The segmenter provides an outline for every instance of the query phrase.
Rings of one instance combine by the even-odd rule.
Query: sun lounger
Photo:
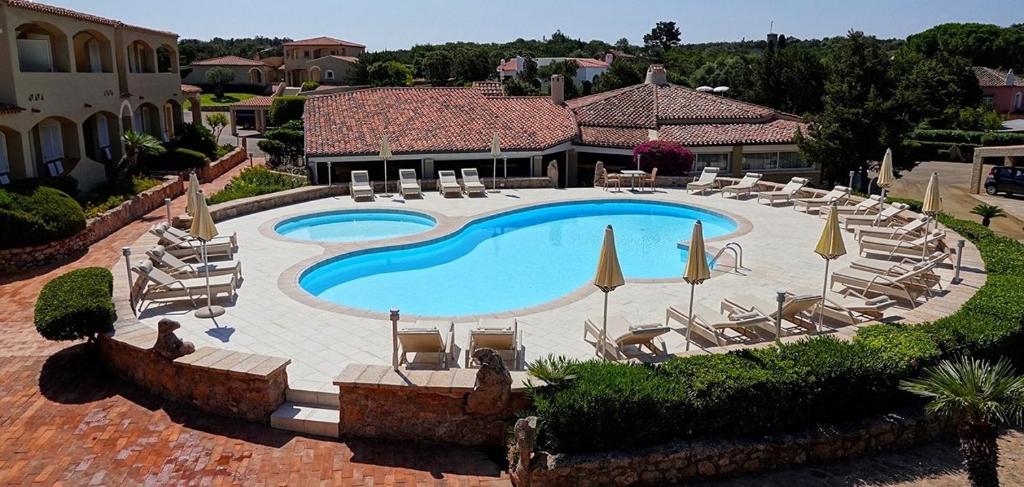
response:
[[[414,169],[400,169],[399,174],[399,191],[404,198],[408,198],[411,194],[422,198],[422,190]]]
[[[837,322],[844,325],[856,325],[868,320],[881,320],[884,316],[884,311],[896,305],[898,303],[888,295],[882,295],[875,297],[861,300],[857,303],[846,303],[842,304],[826,300],[825,315],[825,319],[831,322]],[[861,320],[858,316],[863,316],[866,320]]]
[[[799,198],[793,200],[794,204],[793,207],[795,211],[803,207],[803,211],[808,212],[812,209],[819,209],[824,206],[834,204],[838,204],[847,199],[850,193],[850,188],[843,186],[835,186],[831,191],[822,197],[810,198]]]
[[[457,180],[455,172],[451,170],[443,170],[438,172],[439,179],[437,185],[438,190],[441,195],[446,196],[453,194],[457,196],[461,196],[462,190]]]
[[[769,339],[775,335],[774,322],[764,313],[757,311],[729,316],[727,317],[699,303],[693,303],[693,327],[689,332],[717,346],[746,342],[761,341]],[[684,328],[688,326],[690,321],[687,308],[671,306],[666,309],[665,325],[667,326],[670,320],[683,324]],[[726,334],[726,330],[731,330],[740,336]]]
[[[819,216],[826,217],[834,209],[840,217],[855,215],[866,215],[873,211],[877,211],[878,207],[881,203],[881,199],[880,195],[873,195],[868,198],[856,204],[851,204],[840,206],[825,205],[819,212]]]
[[[146,253],[154,264],[175,278],[188,278],[205,277],[207,269],[201,264],[190,264],[167,252],[163,246],[156,246],[146,251]],[[222,275],[233,275],[237,281],[241,279],[241,261],[228,261],[212,262],[208,264],[209,276]]]
[[[187,231],[179,229],[170,225],[165,222],[163,222],[157,225],[162,230],[183,240],[198,240],[191,236]],[[236,249],[238,247],[237,232],[223,236],[219,235],[209,242],[208,245],[214,243],[220,243],[227,239]]]
[[[501,358],[506,367],[513,370],[520,368],[519,361],[519,352],[521,344],[521,335],[518,329],[518,322],[515,318],[509,324],[508,320],[480,319],[475,328],[470,329],[469,345],[465,351],[465,368],[472,368],[480,366],[473,358],[473,353],[479,349],[486,348],[494,350]]]
[[[132,267],[132,271],[139,275],[139,280],[134,287],[133,297],[135,302],[152,301],[176,300],[186,298],[194,305],[198,304],[194,299],[206,296],[207,290],[206,278],[194,278],[178,279],[153,266],[152,262],[144,261]],[[213,298],[220,294],[227,294],[233,302],[236,297],[237,282],[233,275],[210,276],[209,283],[210,292]]]
[[[757,202],[764,200],[768,201],[769,206],[773,205],[778,201],[788,202],[792,201],[796,194],[804,188],[808,182],[808,178],[794,177],[780,190],[774,191],[763,191],[758,193],[757,198]]]
[[[908,257],[923,261],[929,254],[946,247],[944,243],[945,230],[937,229],[926,235],[913,239],[908,235],[895,239],[888,239],[876,237],[863,237],[860,241],[860,252],[862,256],[870,253],[885,255],[889,258],[896,257]]]
[[[611,353],[615,359],[619,359],[647,355],[642,351],[645,349],[655,356],[667,355],[666,345],[660,337],[672,330],[668,327],[657,323],[649,324],[634,324],[619,314],[613,313],[608,316],[607,328],[608,336],[604,338],[605,343],[604,350],[606,354]],[[595,348],[600,354],[602,335],[602,323],[600,319],[594,320],[587,318],[584,324],[584,341],[589,335],[595,339]]]
[[[883,224],[876,226],[859,226],[854,228],[855,238],[858,242],[862,238],[867,236],[891,239],[898,239],[906,235],[910,235],[915,239],[925,227],[928,221],[927,217],[920,217],[898,226],[895,219],[891,219],[887,222],[879,222]]]
[[[887,207],[878,215],[840,215],[840,219],[843,224],[845,229],[851,230],[859,226],[881,224],[887,224],[893,221],[909,208],[904,203],[895,203]]]
[[[179,258],[201,260],[202,256],[202,245],[200,241],[195,239],[187,240],[179,238],[172,234],[163,231],[160,227],[167,224],[165,222],[150,228],[150,233],[157,236],[167,252]],[[220,240],[214,239],[206,244],[207,256],[217,258],[233,258],[235,248],[227,236]]]
[[[950,259],[951,255],[948,250],[934,252],[922,260],[905,258],[899,262],[873,259],[861,259],[851,263],[851,268],[889,276],[896,276],[927,267],[929,271],[921,275],[922,282],[942,289],[940,276],[934,272],[933,268],[943,261]]]
[[[755,188],[762,177],[762,174],[758,173],[747,173],[738,183],[721,188],[720,194],[725,197],[727,193],[735,194],[737,198],[741,195],[745,194],[749,195]]]
[[[720,169],[716,167],[705,167],[702,172],[699,178],[694,181],[687,184],[686,189],[688,193],[699,191],[703,194],[709,189],[713,189],[715,183],[720,171]]]
[[[473,168],[461,168],[462,180],[462,189],[464,193],[468,195],[477,194],[483,194],[487,191],[485,185],[480,181],[477,169]]]
[[[851,294],[866,299],[874,295],[883,295],[903,299],[915,307],[919,304],[918,299],[922,297],[929,298],[931,291],[931,285],[921,277],[930,272],[933,266],[927,266],[898,275],[881,275],[874,272],[860,270],[852,268],[832,273],[831,284],[834,289],[836,284],[843,286],[842,293],[846,296]]]
[[[414,366],[427,365],[437,367],[448,368],[454,357],[454,322],[427,322],[417,321],[415,327],[399,329],[397,335],[399,348],[397,352],[399,359],[399,364],[408,364]],[[444,336],[440,330],[447,327]],[[415,354],[412,360],[409,359],[409,354]]]
[[[364,170],[360,170],[351,172],[350,193],[353,199],[365,198],[374,199],[374,192],[368,172]]]
[[[794,324],[811,331],[816,331],[816,323],[815,316],[822,300],[820,295],[796,295],[788,293],[782,304],[782,311],[781,316],[783,320]],[[722,299],[721,308],[730,315],[748,313],[756,311],[766,315],[775,323],[779,316],[778,303],[748,295],[737,295],[730,298]]]

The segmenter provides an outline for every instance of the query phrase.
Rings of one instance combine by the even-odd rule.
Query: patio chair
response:
[[[667,355],[667,348],[661,336],[670,332],[671,328],[657,323],[649,324],[635,324],[618,313],[613,313],[608,316],[607,327],[608,337],[602,337],[602,321],[587,318],[584,323],[584,341],[589,335],[595,339],[595,351],[601,351],[601,339],[605,342],[604,350],[611,353],[615,359],[632,358],[652,355],[656,357]],[[644,349],[650,352],[645,354]]]
[[[404,198],[407,198],[411,195],[415,195],[422,198],[422,190],[414,169],[399,169],[399,191]]]
[[[851,268],[889,276],[896,276],[927,267],[928,271],[921,275],[921,280],[930,286],[935,286],[942,290],[941,277],[934,272],[934,267],[946,260],[951,259],[951,253],[947,250],[934,252],[921,261],[905,258],[898,262],[873,259],[859,259],[851,263]]]
[[[742,179],[737,183],[733,185],[722,187],[720,193],[724,198],[727,193],[735,194],[737,199],[741,195],[749,195],[756,187],[763,175],[759,173],[746,173]]]
[[[742,314],[736,314],[727,317],[715,311],[700,303],[693,303],[693,327],[689,332],[716,346],[720,346],[738,343],[763,341],[775,336],[774,322],[764,314],[758,311]],[[685,336],[685,328],[689,325],[690,321],[687,308],[671,306],[666,309],[665,325],[667,326],[670,320],[675,321],[683,325]],[[725,334],[729,330],[734,334]]]
[[[692,193],[694,191],[700,191],[703,196],[706,190],[713,189],[720,171],[720,169],[716,167],[705,167],[698,179],[687,184],[686,189],[687,193]]]
[[[878,207],[881,203],[881,199],[880,195],[871,195],[871,196],[856,204],[839,205],[835,206],[829,205],[824,206],[819,212],[819,216],[825,217],[834,210],[840,218],[847,216],[857,215],[859,216],[868,214],[873,210],[877,211]]]
[[[931,285],[921,276],[930,272],[933,266],[927,266],[919,269],[910,271],[896,276],[882,275],[874,272],[859,270],[852,268],[832,273],[831,284],[833,288],[838,284],[844,287],[841,293],[845,296],[854,295],[866,300],[873,295],[883,295],[905,300],[913,307],[917,306],[921,297],[930,298],[931,290]]]
[[[813,332],[816,328],[815,313],[820,306],[822,299],[821,295],[796,295],[788,292],[782,304],[781,319]],[[751,295],[742,294],[730,298],[726,298],[721,301],[721,309],[729,315],[759,312],[766,315],[775,323],[779,316],[778,303],[758,298]]]
[[[855,238],[858,242],[864,237],[876,237],[890,239],[897,239],[907,235],[918,236],[928,223],[928,218],[924,216],[914,219],[899,226],[892,226],[898,221],[892,218],[878,226],[859,226],[854,228]]]
[[[905,257],[918,260],[924,260],[929,254],[947,247],[944,242],[945,230],[937,229],[923,236],[912,239],[909,234],[896,239],[887,239],[875,237],[863,237],[860,241],[860,255],[864,256],[872,253],[884,255],[888,258],[897,257]]]
[[[200,264],[189,264],[167,252],[164,247],[159,245],[153,247],[145,252],[153,263],[173,277],[180,278],[194,278],[205,277],[207,269]],[[212,262],[208,264],[209,276],[222,275],[233,275],[237,281],[241,279],[241,261],[228,261]]]
[[[868,320],[880,320],[884,318],[884,311],[894,306],[898,303],[888,295],[883,295],[867,299],[860,299],[858,303],[850,304],[851,303],[841,304],[826,299],[825,315],[824,318],[832,322],[838,322],[844,325],[856,325]],[[860,315],[866,319],[859,319]]]
[[[470,329],[469,345],[465,351],[465,368],[474,368],[480,366],[473,358],[473,353],[477,350],[484,348],[492,349],[501,357],[504,364],[510,369],[515,370],[520,368],[519,359],[519,352],[521,345],[521,335],[519,331],[517,319],[513,319],[510,326],[507,320],[480,319],[475,328]]]
[[[443,196],[447,196],[451,194],[461,197],[462,191],[461,187],[458,182],[455,172],[451,170],[442,170],[438,172],[439,179],[437,183],[438,192]]]
[[[611,174],[603,167],[599,167],[598,178],[595,178],[595,187],[599,186],[603,187],[606,192],[609,187],[621,188],[621,177],[617,174]]]
[[[205,278],[194,278],[178,279],[153,266],[150,261],[141,261],[131,268],[139,277],[139,281],[134,290],[133,296],[135,303],[158,301],[188,299],[194,307],[197,303],[196,298],[207,296],[207,284]],[[209,285],[211,297],[215,298],[220,294],[227,294],[233,302],[237,296],[237,281],[233,275],[210,276]]]
[[[485,194],[486,188],[484,184],[480,181],[477,169],[473,168],[461,168],[462,180],[462,189],[464,193],[468,195],[479,194]]]
[[[808,179],[801,177],[793,177],[781,190],[773,191],[763,191],[758,193],[757,198],[758,204],[763,200],[767,200],[769,206],[773,206],[778,201],[791,202],[797,193],[799,193],[808,183]]]
[[[879,215],[852,215],[840,216],[840,220],[844,225],[844,229],[851,230],[859,226],[881,224],[887,224],[892,222],[906,211],[908,211],[908,206],[902,203],[895,203],[883,209]]]
[[[157,225],[161,228],[160,229],[183,240],[198,240],[191,236],[187,231],[180,229],[168,224],[167,222],[163,222]],[[231,245],[237,249],[238,247],[238,241],[237,232],[235,232],[230,235],[219,235],[209,242],[208,245],[212,243],[219,243],[225,240],[230,241]]]
[[[656,180],[658,168],[657,170],[656,166],[648,176],[641,177],[639,181],[639,186],[641,191],[645,185],[650,187],[653,192],[656,188]]]
[[[150,233],[157,236],[164,245],[167,252],[177,257],[184,259],[194,259],[198,261],[202,259],[202,245],[200,241],[196,240],[189,240],[181,239],[174,235],[163,231],[160,227],[167,224],[163,223],[150,228]],[[207,254],[208,257],[232,259],[234,254],[234,247],[226,236],[223,240],[214,239],[206,244]]]
[[[397,333],[399,365],[406,364],[413,366],[439,366],[446,369],[455,358],[454,351],[454,322],[427,322],[417,321],[415,327],[399,329]],[[443,327],[447,327],[445,334],[440,331]],[[409,358],[409,354],[416,354],[411,361]]]
[[[358,170],[356,171],[351,171],[350,193],[353,199],[356,199],[368,197],[370,199],[374,199],[374,192],[369,175],[367,170]]]
[[[840,203],[848,198],[850,193],[850,188],[843,186],[835,186],[832,190],[822,197],[808,198],[800,198],[792,200],[794,201],[793,209],[797,210],[802,207],[806,213],[813,209],[819,209],[823,206]]]

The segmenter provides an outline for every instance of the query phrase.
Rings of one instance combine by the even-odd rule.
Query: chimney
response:
[[[614,59],[614,55],[610,52],[607,52],[604,58],[604,62],[609,65],[613,63]]]
[[[649,66],[646,76],[645,84],[654,84],[660,86],[668,85],[666,71],[663,65],[659,64],[654,64]]]
[[[778,40],[779,37],[777,33],[768,33],[766,39],[768,45],[771,46],[777,44]]]
[[[563,105],[565,100],[564,91],[564,80],[562,76],[556,74],[551,77],[550,84],[550,94],[552,103],[559,105]]]
[[[1015,84],[1015,74],[1014,74],[1012,69],[1010,69],[1007,73],[1005,79],[1005,85],[1008,86],[1014,86]]]

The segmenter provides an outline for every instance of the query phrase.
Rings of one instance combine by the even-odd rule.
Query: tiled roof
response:
[[[609,64],[603,61],[590,58],[570,58],[576,61],[579,67],[590,68],[608,68]]]
[[[787,120],[775,120],[767,123],[698,124],[670,125],[663,126],[659,131],[659,139],[675,142],[688,146],[704,146],[746,144],[776,144],[793,143],[795,133],[799,127],[806,133],[806,125],[799,122]]]
[[[499,133],[504,151],[531,151],[545,149],[571,140],[576,136],[577,128],[568,109],[551,103],[547,97],[487,97],[475,88],[376,88],[337,94],[311,97],[306,101],[305,110],[306,150],[310,156],[341,155],[372,155],[378,153],[381,136],[387,133],[394,153],[433,153],[488,152],[494,131]]]
[[[305,39],[284,43],[285,46],[317,46],[340,45],[355,47],[365,47],[364,45],[353,42],[325,36],[320,36],[320,37]]]
[[[516,59],[514,58],[508,60],[497,67],[497,71],[504,72],[517,72],[517,66]]]
[[[478,90],[486,96],[494,97],[495,96],[504,96],[504,92],[502,84],[496,81],[476,81],[472,83],[472,87]]]
[[[610,147],[631,148],[649,140],[649,130],[641,128],[596,127],[584,126],[580,128],[580,142],[585,145]]]
[[[194,66],[248,66],[261,67],[266,65],[263,62],[237,56],[230,55],[228,56],[224,56],[195,61],[191,64]]]
[[[181,88],[182,93],[201,93],[202,89],[198,86],[187,84],[182,84],[180,90]]]
[[[977,66],[971,68],[978,80],[980,86],[985,87],[996,87],[1007,86],[1006,81],[1007,71],[1001,71],[986,67]],[[1024,79],[1015,75],[1013,86],[1024,86]]]
[[[8,6],[18,8],[85,21],[98,23],[115,27],[123,28],[172,36],[177,37],[176,33],[127,24],[116,20],[98,16],[64,8],[26,0],[0,0],[8,5]]]
[[[15,105],[6,103],[0,103],[0,114],[6,114],[17,113],[23,111],[24,109]]]
[[[236,108],[269,108],[273,102],[274,96],[257,96],[251,98],[233,103],[229,106]]]
[[[576,117],[581,125],[616,127],[657,128],[657,115],[656,99],[654,95],[655,85],[641,84],[619,89],[579,98],[568,101],[567,106],[574,111]]]
[[[769,108],[751,104],[713,94],[699,92],[693,89],[676,85],[657,86],[656,96],[659,122],[668,123],[673,120],[699,120],[703,119],[724,120],[745,120],[764,119],[772,116],[775,112]]]
[[[330,56],[323,56],[327,57],[345,61],[352,63],[358,63],[360,58],[352,56],[328,55]],[[320,58],[317,59],[321,59],[324,57]]]

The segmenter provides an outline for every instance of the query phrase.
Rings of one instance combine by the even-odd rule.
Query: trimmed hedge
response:
[[[212,205],[238,199],[272,193],[307,185],[307,180],[302,177],[272,171],[262,167],[252,167],[244,169],[227,184],[224,189],[208,197],[208,203]]]
[[[991,146],[1020,145],[1024,143],[1024,133],[1004,132],[990,132],[982,136],[980,141],[982,145]]]
[[[32,186],[25,188],[0,189],[0,249],[39,245],[69,237],[83,230],[86,225],[85,215],[80,204],[67,194],[54,188],[42,186]]]
[[[36,302],[34,322],[38,333],[48,340],[60,341],[94,337],[98,333],[109,330],[116,319],[116,313],[112,300],[113,276],[108,269],[97,267],[88,267],[74,270],[57,277],[44,286]]]
[[[180,171],[205,167],[209,162],[206,156],[202,153],[197,151],[184,148],[176,148],[167,151],[147,163],[147,167],[151,169],[158,169],[176,171]]]
[[[1024,244],[997,235],[978,224],[941,215],[941,222],[977,244],[988,269],[988,282],[958,312],[934,322],[917,325],[879,324],[860,328],[852,341],[845,342],[829,337],[812,337],[791,344],[719,354],[670,359],[661,365],[639,365],[591,361],[569,365],[574,379],[561,384],[533,389],[533,411],[542,421],[540,443],[549,450],[566,452],[600,450],[654,444],[680,438],[751,435],[798,429],[871,415],[913,403],[916,399],[898,389],[899,381],[918,374],[921,368],[958,353],[988,358],[1006,355],[1021,362],[1024,338]]]
[[[288,122],[302,119],[304,111],[304,107],[305,97],[299,96],[280,96],[275,98],[271,105],[269,112],[269,121],[271,125],[276,126],[284,125]]]

